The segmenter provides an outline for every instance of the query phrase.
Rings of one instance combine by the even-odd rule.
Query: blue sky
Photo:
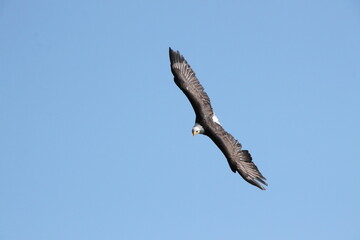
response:
[[[360,3],[356,1],[68,1],[5,1],[0,2],[0,240],[109,239],[360,239],[360,147]],[[196,72],[205,89],[224,128],[235,136],[252,154],[254,161],[268,181],[268,190],[262,191],[245,182],[240,176],[232,173],[223,155],[206,136],[191,136],[194,114],[186,98],[173,82],[168,60],[168,46],[181,51]]]

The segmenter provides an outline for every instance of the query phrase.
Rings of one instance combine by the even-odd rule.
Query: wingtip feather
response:
[[[246,171],[246,175],[239,169],[237,169],[238,172],[246,181],[262,190],[267,190],[261,184],[268,186],[268,185],[265,181],[267,180],[266,179],[261,173],[256,166],[252,161],[252,159],[251,154],[247,151],[249,150],[241,150],[240,155],[240,161],[246,163],[247,163]]]

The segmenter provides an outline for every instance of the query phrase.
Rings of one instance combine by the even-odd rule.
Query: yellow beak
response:
[[[194,131],[192,131],[192,135],[194,136],[198,134],[198,132]]]

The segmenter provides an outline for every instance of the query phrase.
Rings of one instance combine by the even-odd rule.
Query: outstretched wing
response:
[[[267,186],[266,179],[260,172],[257,167],[252,161],[252,158],[248,150],[242,150],[242,146],[232,135],[227,132],[219,125],[215,124],[211,124],[207,130],[207,135],[210,137],[223,153],[227,159],[230,167],[233,172],[237,172],[248,182],[253,185],[258,187],[263,190],[266,189],[260,184],[263,184]]]
[[[198,119],[203,119],[213,114],[213,111],[210,102],[210,100],[202,85],[201,85],[194,72],[190,66],[184,58],[178,51],[174,51],[169,47],[169,53],[171,65],[171,70],[174,76],[174,80],[176,84],[184,93],[187,97],[191,104],[195,112]]]

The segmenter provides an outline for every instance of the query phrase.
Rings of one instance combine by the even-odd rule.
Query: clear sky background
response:
[[[360,239],[360,4],[357,0],[333,1],[100,1],[16,1],[2,0],[0,7],[0,240],[126,239]],[[252,154],[254,161],[268,181],[268,190],[262,191],[244,181],[239,175],[232,173],[223,155],[206,136],[191,136],[194,113],[187,99],[174,83],[169,65],[168,46],[181,51],[196,72],[212,101],[213,106],[224,128],[235,136]]]

